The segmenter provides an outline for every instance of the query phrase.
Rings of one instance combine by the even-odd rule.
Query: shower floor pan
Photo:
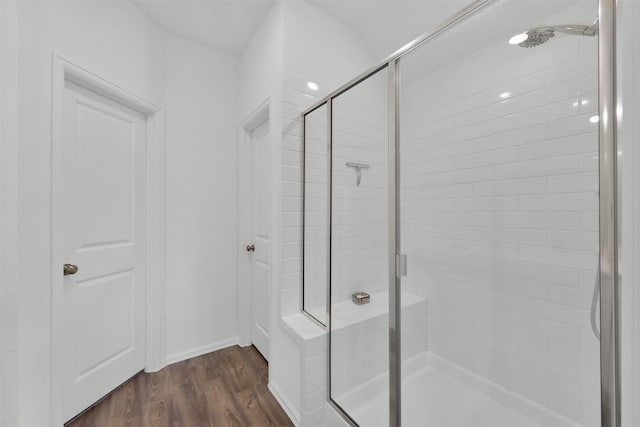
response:
[[[538,404],[528,400],[457,366],[429,352],[425,352],[403,363],[403,383],[402,398],[403,402],[402,425],[408,427],[568,427],[581,427],[581,425]],[[384,427],[388,425],[388,377],[386,373],[377,376],[366,383],[336,399],[361,427]]]

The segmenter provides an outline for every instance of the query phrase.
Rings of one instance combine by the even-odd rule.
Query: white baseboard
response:
[[[247,347],[252,345],[253,343],[252,344],[251,340],[247,340],[239,339],[238,341],[238,345],[241,347]]]
[[[277,385],[270,381],[268,384],[268,388],[283,409],[294,425],[296,427],[300,427],[300,416],[298,412],[293,409],[294,407],[293,405],[284,394]]]
[[[233,338],[213,343],[185,351],[177,353],[167,357],[165,361],[165,367],[172,364],[215,351],[235,345],[239,343],[238,336]]]

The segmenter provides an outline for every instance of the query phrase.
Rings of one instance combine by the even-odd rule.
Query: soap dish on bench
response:
[[[358,305],[361,305],[366,304],[370,302],[370,295],[365,292],[359,291],[352,294],[352,302]]]

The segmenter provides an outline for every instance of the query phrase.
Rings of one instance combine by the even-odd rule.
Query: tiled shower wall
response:
[[[282,76],[282,202],[282,267],[280,291],[280,316],[284,317],[300,312],[302,299],[302,181],[303,177],[302,162],[302,124],[300,116],[301,112],[318,100],[306,86],[306,79],[291,73],[284,72]],[[301,358],[300,417],[302,425],[317,426],[322,423],[326,392],[326,337],[321,333],[315,338],[301,346]],[[320,271],[325,260],[321,254],[326,247],[321,237],[325,234],[324,224],[326,211],[322,209],[323,203],[318,200],[314,200],[309,207],[315,212],[312,216],[316,224],[310,228],[310,235],[313,239],[307,249],[319,254],[309,266],[314,273],[309,272],[312,282],[318,285],[309,294],[311,305],[320,313],[324,311],[324,301],[321,288],[325,289],[321,278],[326,276],[326,272]],[[314,186],[317,192],[313,199],[320,199],[324,177],[321,157],[322,133],[322,118],[313,119],[315,126],[311,132],[317,144],[317,157],[310,163],[320,170],[309,175],[319,186]]]
[[[333,146],[332,219],[333,223],[332,296],[334,302],[349,300],[353,291],[362,290],[371,294],[385,290],[387,286],[387,204],[388,196],[387,157],[387,73],[382,72],[354,89],[336,98],[333,105]],[[319,320],[324,321],[326,298],[326,249],[328,217],[327,107],[322,107],[307,116],[306,178],[305,271],[305,305]],[[291,219],[301,202],[297,198],[301,189],[294,186],[293,176],[295,172],[292,168],[299,168],[301,163],[301,141],[289,132],[294,128],[300,131],[300,124],[285,117],[285,144],[292,143],[285,147],[284,172],[289,175],[285,184],[285,217]],[[308,95],[295,89],[303,86],[293,76],[287,75],[292,87],[285,87],[283,101],[292,114],[310,104]],[[361,170],[361,180],[358,186],[356,169],[345,166],[347,162],[366,163],[370,168]],[[291,251],[288,263],[294,264],[295,254]]]
[[[597,125],[589,121],[597,112],[597,38],[559,36],[537,49],[521,49],[503,42],[424,74],[420,72],[420,55],[429,55],[427,49],[416,51],[402,62],[403,81],[401,111],[402,234],[403,252],[408,253],[409,275],[403,282],[404,289],[428,298],[427,349],[485,378],[585,425],[596,425],[599,421],[599,365],[598,342],[590,328],[590,307],[597,263],[598,245],[598,178]]]
[[[282,266],[280,293],[280,315],[285,316],[300,312],[302,299],[302,184],[303,180],[302,159],[302,123],[300,114],[319,98],[306,88],[306,80],[296,75],[285,72],[282,75],[282,173]],[[313,226],[312,235],[316,241],[323,232],[322,225]],[[311,207],[317,211],[321,210],[321,203],[314,201]],[[320,304],[318,291],[310,294],[315,296],[314,305]],[[317,242],[314,252],[322,252],[322,242]],[[313,131],[319,139],[322,130],[317,128]],[[322,213],[316,215],[318,224],[322,222]],[[324,259],[319,259],[315,263],[325,263]],[[316,269],[316,273],[313,277],[320,277]]]
[[[354,291],[363,291],[373,294],[387,289],[388,193],[388,133],[387,98],[388,72],[384,70],[335,98],[333,104],[333,146],[332,219],[332,303],[349,300]],[[363,163],[369,165],[368,169],[361,170],[361,181],[358,186],[356,170],[352,167],[347,167],[347,162]]]

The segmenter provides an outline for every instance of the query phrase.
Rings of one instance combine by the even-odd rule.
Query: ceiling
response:
[[[378,59],[383,59],[414,39],[431,30],[469,4],[472,0],[305,0],[310,4],[359,32],[372,51]]]
[[[240,55],[276,0],[132,0],[135,5],[168,31],[180,37],[235,55]]]
[[[235,55],[240,55],[276,0],[132,0],[135,5],[168,31],[183,38]],[[470,0],[305,0],[305,1],[360,33],[372,52],[381,59],[438,24],[470,2]]]
[[[433,29],[473,1],[471,0],[303,0],[358,32],[376,58],[381,60],[417,37]],[[168,31],[178,36],[237,56],[241,54],[276,0],[132,0],[135,5]],[[483,36],[499,22],[501,28],[533,18],[538,12],[558,9],[571,4],[595,3],[591,0],[510,0],[495,3],[511,12],[476,30],[478,37]],[[589,18],[583,18],[584,22],[591,23],[595,14]],[[566,21],[572,23],[577,17]]]

